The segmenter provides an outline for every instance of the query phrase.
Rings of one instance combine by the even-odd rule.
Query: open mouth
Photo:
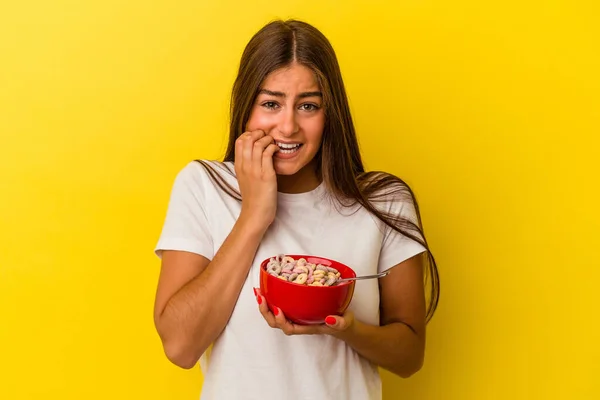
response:
[[[298,143],[294,144],[288,144],[276,142],[278,143],[276,143],[280,149],[279,153],[286,154],[292,154],[298,151],[302,145],[303,144]]]

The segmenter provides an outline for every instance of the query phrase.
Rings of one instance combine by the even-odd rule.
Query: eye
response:
[[[319,106],[309,103],[305,103],[307,104],[302,104],[300,107],[301,110],[306,111],[315,111],[319,109]]]
[[[262,103],[262,107],[264,107],[268,109],[268,110],[272,110],[274,109],[278,106],[276,102],[271,101],[267,101],[267,102]]]

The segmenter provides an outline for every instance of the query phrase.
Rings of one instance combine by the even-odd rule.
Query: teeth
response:
[[[300,146],[300,144],[291,144],[277,143],[278,146],[282,149],[293,149]]]

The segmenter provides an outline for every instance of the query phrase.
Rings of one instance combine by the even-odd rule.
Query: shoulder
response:
[[[366,199],[373,203],[411,203],[415,202],[415,197],[413,191],[407,183],[396,175],[382,171],[370,171],[362,174],[357,177],[359,187]]]
[[[363,195],[372,207],[393,220],[401,219],[412,224],[420,225],[420,213],[416,197],[410,186],[402,179],[390,173],[381,171],[364,172],[358,179],[360,189]]]
[[[181,177],[189,179],[199,179],[211,176],[211,174],[216,173],[221,175],[226,174],[235,177],[235,171],[232,163],[205,159],[197,159],[187,163],[184,167],[179,170],[177,177]]]
[[[193,197],[199,200],[204,198],[217,190],[217,187],[228,186],[237,186],[233,165],[231,163],[209,160],[195,160],[189,162],[180,169],[175,176],[172,188],[172,195]]]

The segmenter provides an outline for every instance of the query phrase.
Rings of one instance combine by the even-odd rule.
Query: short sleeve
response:
[[[206,204],[203,190],[203,181],[201,172],[197,165],[190,163],[177,174],[172,187],[166,215],[160,236],[154,252],[160,259],[163,250],[175,250],[191,252],[201,255],[210,260],[214,257],[214,250],[211,232],[206,212]]]
[[[425,247],[417,241],[398,232],[385,224],[384,225],[384,236],[380,253],[378,268],[378,272],[383,272],[412,257],[426,251]],[[417,226],[419,226],[415,207],[411,196],[408,195],[408,191],[390,196],[385,204],[385,209],[395,217],[401,217],[408,220]],[[422,235],[418,229],[402,226],[401,228],[407,231],[412,235],[422,239]]]

